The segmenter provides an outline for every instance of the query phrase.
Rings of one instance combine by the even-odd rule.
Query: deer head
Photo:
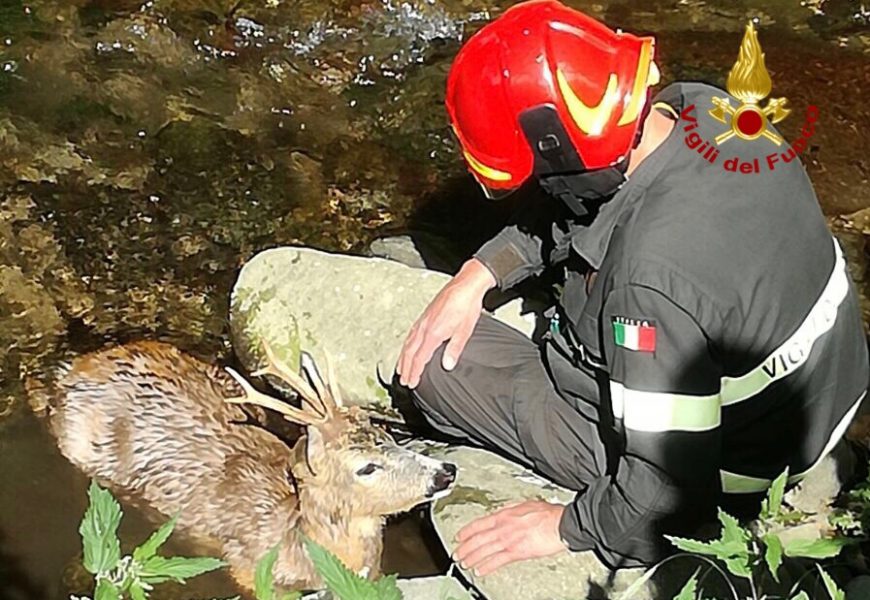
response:
[[[226,369],[243,389],[243,396],[225,400],[231,403],[249,403],[276,411],[289,421],[306,427],[306,434],[296,445],[293,473],[302,488],[334,500],[353,516],[382,516],[404,511],[424,501],[445,495],[455,479],[456,466],[433,459],[398,445],[386,432],[372,424],[369,418],[359,407],[344,407],[331,361],[326,357],[326,379],[322,377],[310,355],[302,353],[300,375],[278,361],[269,346],[263,342],[267,365],[251,374],[255,376],[270,374],[287,383],[300,398],[299,408],[258,391],[232,369]]]

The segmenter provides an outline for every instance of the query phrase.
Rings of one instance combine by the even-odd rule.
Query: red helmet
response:
[[[613,31],[595,20],[554,0],[534,0],[516,5],[472,36],[457,54],[448,78],[446,102],[451,122],[471,171],[485,188],[504,191],[517,188],[534,173],[539,175],[563,171],[582,172],[619,166],[633,147],[644,113],[648,86],[658,82],[658,71],[653,61],[654,39]]]

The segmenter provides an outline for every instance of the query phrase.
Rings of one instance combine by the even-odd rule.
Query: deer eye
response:
[[[382,467],[380,465],[373,463],[369,463],[364,466],[356,471],[356,475],[363,476],[370,475]]]

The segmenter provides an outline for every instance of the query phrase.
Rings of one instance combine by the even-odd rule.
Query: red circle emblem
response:
[[[762,130],[764,126],[764,120],[759,111],[753,108],[744,110],[738,115],[736,125],[739,132],[748,137],[752,137],[758,135]]]

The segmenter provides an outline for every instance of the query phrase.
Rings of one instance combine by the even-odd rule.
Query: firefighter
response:
[[[492,199],[526,184],[539,186],[543,196],[477,252],[432,301],[410,331],[397,364],[398,381],[413,390],[414,401],[433,426],[449,436],[495,450],[577,492],[568,506],[532,500],[506,508],[469,524],[460,533],[455,558],[481,575],[512,562],[572,550],[593,550],[610,567],[639,566],[659,559],[666,550],[663,534],[688,534],[715,516],[716,505],[744,516],[757,516],[760,497],[787,466],[794,484],[832,450],[855,414],[868,385],[868,360],[857,298],[839,246],[828,231],[808,177],[798,159],[755,173],[728,171],[688,145],[681,115],[689,110],[699,138],[712,141],[723,127],[708,114],[712,98],[726,92],[701,83],[673,83],[652,96],[650,90],[658,81],[653,39],[616,31],[552,0],[538,0],[516,5],[472,36],[459,52],[449,74],[446,101],[450,119],[470,172]],[[565,279],[541,346],[482,312],[483,297],[491,288],[507,289],[548,269],[561,269]],[[735,137],[727,142],[728,153],[750,163],[771,153],[769,140]]]

